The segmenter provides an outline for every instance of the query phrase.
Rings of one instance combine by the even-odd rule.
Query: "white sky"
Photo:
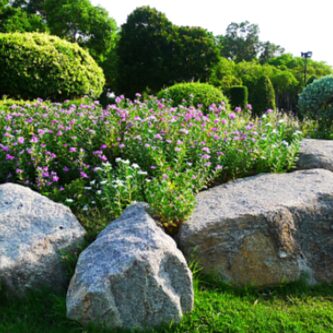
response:
[[[224,34],[229,23],[234,22],[238,23],[247,20],[260,26],[260,40],[273,42],[282,46],[288,52],[299,56],[301,51],[313,51],[313,60],[324,61],[333,66],[333,0],[327,0],[220,0],[115,0],[90,0],[94,5],[98,4],[107,9],[119,26],[124,23],[131,12],[139,6],[148,5],[166,14],[169,20],[175,24],[179,25],[200,26],[216,34]]]

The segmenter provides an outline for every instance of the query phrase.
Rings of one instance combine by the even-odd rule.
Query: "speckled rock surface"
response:
[[[217,275],[233,284],[263,286],[298,280],[302,275],[306,275],[309,283],[333,282],[333,172],[321,169],[315,169],[285,174],[266,174],[237,180],[200,193],[197,198],[197,207],[188,221],[183,224],[178,235],[179,245],[188,260],[195,259],[202,266],[205,273]]]
[[[110,224],[86,250],[81,253],[78,263],[67,294],[67,316],[84,324],[92,323],[110,328],[127,328],[127,329],[152,327],[172,321],[178,322],[184,313],[190,311],[193,306],[193,297],[192,276],[182,253],[177,249],[175,241],[164,232],[155,222],[146,211],[148,207],[144,204],[138,203],[127,208],[121,217]]]
[[[14,184],[8,183],[0,186],[0,283],[5,292],[10,295],[24,296],[27,290],[46,287],[56,291],[66,288],[67,278],[61,256],[61,252],[75,249],[83,239],[85,231],[68,207],[54,202],[25,187]]]
[[[299,158],[297,165],[298,169],[306,169],[321,168],[333,171],[333,140],[322,140],[306,139],[302,141]]]

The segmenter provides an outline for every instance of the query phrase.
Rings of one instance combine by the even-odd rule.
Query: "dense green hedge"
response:
[[[255,83],[253,89],[251,93],[251,98],[250,103],[252,104],[254,113],[257,115],[261,115],[262,114],[269,109],[275,110],[276,108],[275,95],[275,91],[271,81],[267,75],[262,75]]]
[[[6,34],[0,33],[0,95],[6,95],[15,98],[32,99],[37,97],[55,99],[59,100],[69,98],[73,98],[86,95],[96,98],[101,94],[105,81],[103,72],[98,66],[89,53],[81,48],[76,44],[70,43],[57,37],[45,34],[33,33],[14,33]]]
[[[231,106],[233,107],[231,108],[239,107],[244,108],[247,106],[248,102],[248,90],[246,86],[233,86],[228,90],[228,94]]]
[[[223,101],[228,108],[229,102],[227,97],[218,89],[211,85],[206,83],[192,83],[182,83],[176,84],[163,90],[159,92],[158,97],[161,98],[171,99],[173,101],[173,105],[176,106],[182,104],[186,106],[202,104],[206,110],[210,105],[215,104],[221,104]]]

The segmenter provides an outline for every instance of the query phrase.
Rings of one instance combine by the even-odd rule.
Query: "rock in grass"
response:
[[[9,183],[0,185],[0,286],[7,295],[24,296],[27,291],[43,287],[56,291],[65,290],[68,279],[62,259],[64,252],[75,249],[83,239],[85,231],[68,207],[54,202],[26,187],[14,184]]]
[[[268,286],[298,280],[305,274],[309,282],[333,282],[333,172],[321,169],[314,169],[286,174],[266,174],[237,180],[200,193],[197,198],[197,207],[189,220],[182,225],[178,236],[179,244],[187,259],[193,258],[202,266],[204,273],[215,275],[236,285]]]
[[[322,140],[306,139],[302,141],[298,163],[298,169],[306,169],[321,168],[333,171],[333,140]]]
[[[72,319],[84,324],[92,323],[110,328],[142,329],[156,326],[173,321],[178,322],[184,313],[190,311],[193,305],[193,297],[192,276],[184,257],[178,249],[173,239],[164,233],[146,211],[147,205],[140,203],[128,207],[121,217],[110,224],[86,250],[81,253],[78,263],[67,294],[67,316]]]

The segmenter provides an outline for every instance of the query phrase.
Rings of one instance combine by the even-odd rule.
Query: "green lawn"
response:
[[[196,280],[196,287],[195,310],[189,315],[185,316],[181,324],[163,328],[155,332],[236,332],[265,332],[270,333],[279,332],[311,332],[315,333],[328,332],[333,332],[333,286],[323,286],[308,288],[301,283],[272,289],[260,290],[231,288],[224,285],[200,283]],[[84,333],[111,332],[99,329],[85,328],[65,318],[65,298],[61,296],[49,295],[45,293],[31,296],[26,300],[20,302],[1,299],[0,306],[0,333]]]

